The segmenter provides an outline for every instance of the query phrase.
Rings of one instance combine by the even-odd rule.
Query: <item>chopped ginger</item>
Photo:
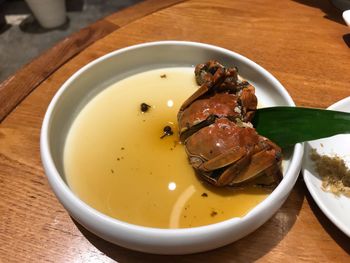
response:
[[[342,194],[350,198],[350,171],[345,164],[344,160],[337,156],[332,157],[318,154],[316,150],[312,148],[310,155],[311,160],[315,163],[315,170],[321,178],[322,182],[322,188],[324,191],[331,192],[338,196]]]

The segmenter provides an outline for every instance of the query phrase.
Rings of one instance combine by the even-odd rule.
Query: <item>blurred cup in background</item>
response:
[[[67,18],[66,17],[66,9],[65,0],[25,0],[28,5],[41,26],[45,28],[53,28],[58,27],[65,23]]]

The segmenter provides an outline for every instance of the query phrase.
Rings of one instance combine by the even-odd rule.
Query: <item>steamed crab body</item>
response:
[[[243,121],[249,121],[253,118],[254,112],[257,107],[257,99],[255,95],[255,88],[246,81],[239,78],[236,68],[225,69],[222,65],[215,61],[209,61],[207,64],[198,64],[195,70],[196,76],[196,80],[198,84],[203,83],[198,90],[183,103],[178,114],[178,121],[181,141],[185,141],[186,138],[202,127],[210,124],[214,121],[213,116],[218,117],[225,117],[234,120],[239,119]],[[202,72],[206,69],[206,75]]]
[[[202,86],[182,104],[178,116],[180,139],[184,145],[191,164],[198,174],[207,181],[218,186],[234,186],[253,181],[257,184],[270,185],[278,183],[281,178],[280,166],[281,162],[281,149],[265,137],[259,136],[249,121],[253,118],[257,105],[257,99],[255,95],[255,88],[246,81],[240,78],[235,67],[227,69],[216,61],[210,61],[205,64],[196,65],[195,74],[197,83]]]
[[[217,93],[212,96],[208,98],[203,98],[203,99],[194,101],[187,109],[180,113],[179,118],[179,123],[180,137],[181,141],[185,141],[189,136],[201,128],[211,124],[215,121],[215,118],[225,117],[234,119],[236,118],[240,118],[241,114],[241,110],[239,106],[238,98],[239,97],[233,94],[223,93]]]
[[[238,186],[252,181],[258,178],[255,184],[266,185],[272,185],[280,181],[281,177],[279,170],[281,159],[281,151],[279,147],[264,137],[257,134],[254,128],[250,127],[240,126],[226,118],[217,118],[214,123],[201,129],[186,140],[186,150],[191,164],[198,174],[207,181],[218,186]]]

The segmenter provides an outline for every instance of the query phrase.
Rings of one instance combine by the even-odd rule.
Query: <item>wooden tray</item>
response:
[[[203,42],[228,48],[253,60],[275,75],[287,89],[298,105],[324,108],[345,97],[350,96],[350,54],[349,50],[350,32],[341,19],[341,13],[327,1],[273,0],[228,1],[222,0],[165,1],[149,0],[114,14],[67,38],[24,67],[0,85],[0,193],[0,262],[108,262],[114,260],[124,262],[241,262],[260,261],[277,262],[284,261],[349,262],[350,239],[335,227],[321,212],[307,191],[301,176],[285,204],[267,223],[250,235],[228,246],[209,252],[185,256],[161,256],[138,253],[111,244],[97,237],[72,220],[53,194],[44,175],[39,154],[39,140],[41,123],[48,104],[60,85],[77,70],[89,62],[111,51],[134,44],[158,40],[185,40]]]

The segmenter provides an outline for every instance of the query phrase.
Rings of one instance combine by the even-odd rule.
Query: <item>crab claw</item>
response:
[[[207,82],[212,80],[212,79],[216,72],[220,69],[224,69],[224,66],[219,63],[218,61],[214,60],[209,60],[207,63],[203,64],[198,64],[195,68],[195,73],[196,81],[198,85],[202,85]]]
[[[240,96],[240,102],[242,110],[243,121],[250,121],[253,119],[255,112],[257,108],[257,98],[255,95],[255,89],[252,85],[248,85],[246,88],[242,89]]]

